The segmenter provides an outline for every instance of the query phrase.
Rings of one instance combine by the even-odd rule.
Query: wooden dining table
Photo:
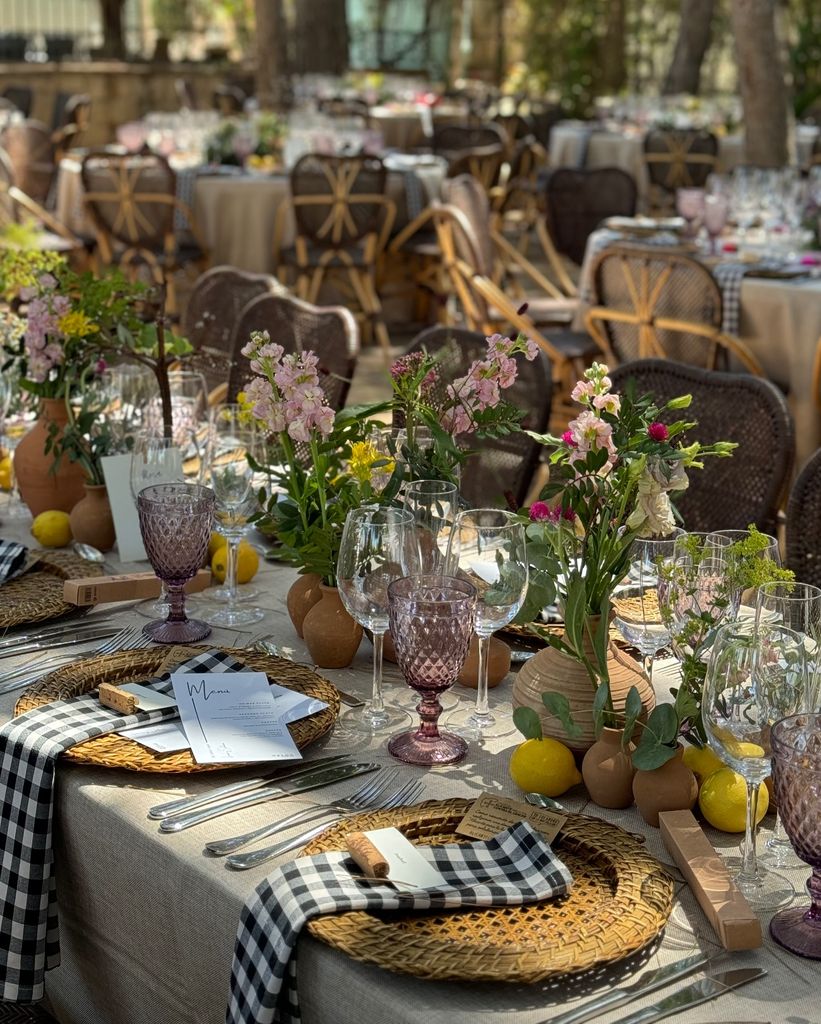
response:
[[[203,854],[203,843],[257,827],[304,807],[294,797],[247,809],[173,835],[161,834],[146,812],[156,804],[260,773],[259,765],[190,775],[127,771],[61,762],[58,766],[55,847],[62,963],[47,975],[47,999],[61,1024],[220,1024],[224,1019],[235,934],[243,902],[279,861],[247,871],[228,871],[223,860]],[[605,820],[635,834],[674,877],[675,904],[665,932],[645,950],[607,968],[576,978],[565,976],[534,984],[433,981],[364,964],[304,934],[298,945],[298,986],[304,1024],[359,1024],[363,1019],[379,1024],[489,1024],[502,1019],[520,1024],[547,1024],[553,1017],[637,976],[641,969],[672,963],[700,950],[713,957],[721,952],[715,934],[661,842],[659,831],[644,824],[635,808],[613,812],[593,805],[580,785],[560,797],[567,810]],[[817,964],[788,954],[770,939],[763,916],[764,947],[728,957],[721,966],[761,966],[769,976],[724,996],[718,1005],[687,1010],[678,1016],[682,1024],[702,1024],[713,1020],[818,1024]],[[328,736],[305,752],[310,757],[345,751],[399,768],[400,780],[420,779],[425,789],[420,799],[473,798],[484,792],[523,798],[507,773],[511,751],[521,738],[516,733],[470,745],[466,760],[459,765],[425,770],[393,762],[382,736],[354,742],[343,718]],[[297,662],[310,662],[307,650],[295,633],[285,607],[286,592],[295,577],[294,569],[264,562],[254,582],[265,618],[246,630],[215,630],[206,643],[243,648],[262,634]],[[370,687],[371,646],[364,640],[350,668],[318,671],[343,690],[366,697]],[[413,713],[414,698],[395,666],[386,665],[385,696]],[[491,709],[507,722],[511,716],[512,673],[491,694]],[[144,623],[130,605],[111,605],[91,612],[112,614],[117,624]],[[706,829],[717,849],[734,853],[741,837]],[[787,872],[796,887],[796,902],[805,903],[808,866]],[[3,521],[0,536],[29,541],[26,522]],[[355,787],[348,781],[313,794],[323,801],[349,794]],[[0,697],[0,721],[11,717],[17,693]],[[458,687],[446,696],[451,703],[473,701],[475,691]],[[121,565],[112,553],[107,557],[112,570],[146,570],[146,565]],[[604,1013],[596,1019],[615,1024],[627,1011]],[[669,699],[667,678],[656,684],[659,699]],[[652,1003],[658,994],[635,1001],[630,1011]],[[772,815],[761,829],[765,837],[771,833]]]

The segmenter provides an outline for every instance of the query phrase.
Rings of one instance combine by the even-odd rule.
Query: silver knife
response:
[[[338,754],[279,768],[263,776],[237,782],[213,789],[197,795],[179,799],[149,808],[148,819],[161,820],[188,811],[194,810],[209,803],[260,788],[274,781],[290,779],[314,772],[320,768],[337,762],[349,756],[348,754]]]
[[[599,1015],[605,1011],[624,1005],[642,996],[658,989],[707,965],[710,961],[706,955],[699,953],[686,958],[675,963],[645,972],[635,983],[608,992],[578,1008],[551,1018],[551,1024],[579,1024]]]
[[[59,625],[51,625],[37,631],[4,636],[0,641],[0,650],[4,650],[24,643],[38,641],[89,628],[95,628],[99,626],[106,625],[110,622],[110,616],[96,616],[92,619],[84,618],[76,618],[68,622],[64,622]]]
[[[766,975],[767,971],[761,968],[737,968],[708,975],[660,1001],[621,1020],[620,1024],[648,1024],[709,1001],[734,989]]]
[[[332,765],[282,786],[266,787],[234,797],[228,800],[209,805],[198,811],[164,819],[160,824],[160,832],[175,833],[224,814],[265,802],[322,787],[348,778],[378,770],[381,766],[376,763],[364,763],[360,762],[343,765]]]
[[[109,638],[119,631],[119,627],[112,625],[108,627],[96,627],[90,632],[76,633],[70,636],[64,635],[44,639],[40,641],[25,644],[19,647],[9,650],[0,651],[0,659],[12,657],[42,650],[76,645]]]

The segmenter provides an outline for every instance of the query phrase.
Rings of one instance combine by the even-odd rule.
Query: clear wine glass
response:
[[[785,627],[769,623],[749,632],[741,632],[738,623],[729,623],[719,629],[713,642],[707,666],[702,703],[702,719],[709,744],[722,761],[743,777],[747,786],[747,811],[745,837],[741,859],[728,858],[728,866],[735,870],[735,882],[754,909],[772,909],[782,906],[793,898],[795,891],[787,878],[764,869],[757,861],[755,838],[759,787],[771,772],[770,749],[771,726],[779,719],[801,708],[806,698],[806,655],[803,638]]]
[[[211,424],[206,457],[208,477],[215,496],[215,518],[218,531],[227,541],[225,589],[226,593],[226,606],[203,613],[203,618],[213,626],[236,627],[252,624],[264,617],[264,611],[260,608],[245,604],[239,605],[237,591],[237,556],[240,543],[250,528],[249,519],[258,505],[253,489],[254,471],[249,461],[257,452],[258,437],[252,423],[248,423],[230,410],[222,410],[226,414],[215,417]]]
[[[380,733],[397,728],[410,718],[404,710],[385,704],[382,689],[382,662],[384,635],[389,625],[389,608],[388,589],[393,580],[418,572],[419,560],[413,517],[410,510],[369,505],[349,510],[343,530],[337,565],[337,586],[345,608],[358,623],[371,631],[373,639],[373,680],[371,700],[362,711],[345,715],[346,723],[369,733]]]
[[[106,368],[101,374],[100,387],[107,401],[110,422],[122,450],[127,450],[128,438],[133,438],[149,425],[146,421],[147,410],[151,409],[159,394],[157,379],[152,369],[141,365],[123,364]]]
[[[476,588],[466,580],[440,575],[416,575],[393,581],[389,587],[390,625],[395,641],[399,666],[409,686],[421,695],[418,711],[420,716],[420,728],[393,737],[388,744],[388,753],[404,762],[424,766],[451,764],[462,760],[467,752],[467,742],[460,736],[437,729],[442,708],[437,697],[454,683],[465,662],[473,628],[477,597]]]
[[[458,511],[458,491],[455,484],[439,480],[419,480],[408,482],[404,492],[404,503],[414,518],[421,559],[420,571],[425,574],[443,573],[448,542]]]
[[[488,650],[492,633],[513,621],[521,608],[528,588],[528,565],[524,527],[512,513],[496,509],[474,509],[460,512],[456,518],[446,556],[445,574],[466,579],[475,586],[477,593],[474,629],[478,639],[478,682],[475,708],[469,711],[456,711],[448,718],[448,725],[462,730],[472,739],[503,736],[515,731],[512,722],[498,719],[490,712],[488,700]]]
[[[679,188],[676,192],[676,207],[679,214],[687,223],[686,236],[693,239],[698,231],[705,207],[705,191],[701,188]]]
[[[186,618],[184,584],[194,576],[203,563],[212,527],[215,502],[213,491],[200,485],[176,483],[150,485],[138,492],[137,503],[141,534],[152,568],[166,586],[169,610],[166,621],[149,622],[142,631],[158,643],[190,643],[207,637],[212,630],[202,621]]]

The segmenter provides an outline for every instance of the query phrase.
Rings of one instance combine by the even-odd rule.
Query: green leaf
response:
[[[624,717],[624,725],[622,742],[622,746],[626,747],[632,736],[637,722],[643,710],[642,699],[636,686],[631,686],[625,702]]]
[[[612,711],[612,703],[610,691],[609,682],[603,681],[598,687],[595,693],[592,705],[592,711],[595,737],[599,738],[605,723],[605,714]]]
[[[541,739],[543,734],[539,714],[533,709],[526,706],[522,706],[516,708],[513,712],[513,720],[516,727],[523,736],[527,739]]]
[[[639,744],[632,754],[631,759],[635,769],[645,771],[651,771],[662,766],[675,756],[676,748],[665,745],[651,740],[645,741],[643,736]]]
[[[542,693],[542,701],[550,714],[559,719],[569,738],[579,738],[584,730],[573,720],[568,699],[562,694],[551,692]]]

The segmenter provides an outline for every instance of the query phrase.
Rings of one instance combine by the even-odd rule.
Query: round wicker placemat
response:
[[[101,575],[103,570],[99,565],[91,563],[68,551],[56,550],[32,552],[37,557],[34,565],[23,575],[0,586],[0,628],[12,628],[20,625],[52,619],[77,610],[75,605],[67,604],[63,599],[63,582],[67,579]]]
[[[50,702],[86,693],[98,687],[100,683],[144,682],[156,675],[168,652],[166,647],[126,651],[95,657],[57,669],[26,690],[15,704],[15,716]],[[327,733],[334,724],[340,709],[339,695],[333,685],[306,667],[278,657],[239,649],[223,648],[232,654],[249,670],[267,672],[268,680],[328,703],[328,708],[288,726],[298,748],[303,749]],[[107,734],[75,745],[61,756],[76,763],[138,771],[166,773],[190,773],[219,770],[238,765],[196,764],[189,749],[166,755],[156,754],[132,740],[115,734]],[[206,648],[191,647],[192,654]]]
[[[673,884],[663,869],[631,836],[614,826],[594,818],[571,814],[552,845],[575,878],[571,892],[565,897],[523,906],[463,910],[440,913],[372,913],[360,911],[319,917],[308,924],[308,931],[315,937],[354,958],[393,971],[436,980],[472,980],[532,983],[557,975],[579,972],[623,959],[650,943],[664,927],[672,908]],[[430,801],[413,807],[362,814],[330,828],[304,848],[305,855],[346,847],[344,835],[356,830],[395,826],[411,840],[425,845],[467,841],[453,832],[472,802],[467,800]]]

